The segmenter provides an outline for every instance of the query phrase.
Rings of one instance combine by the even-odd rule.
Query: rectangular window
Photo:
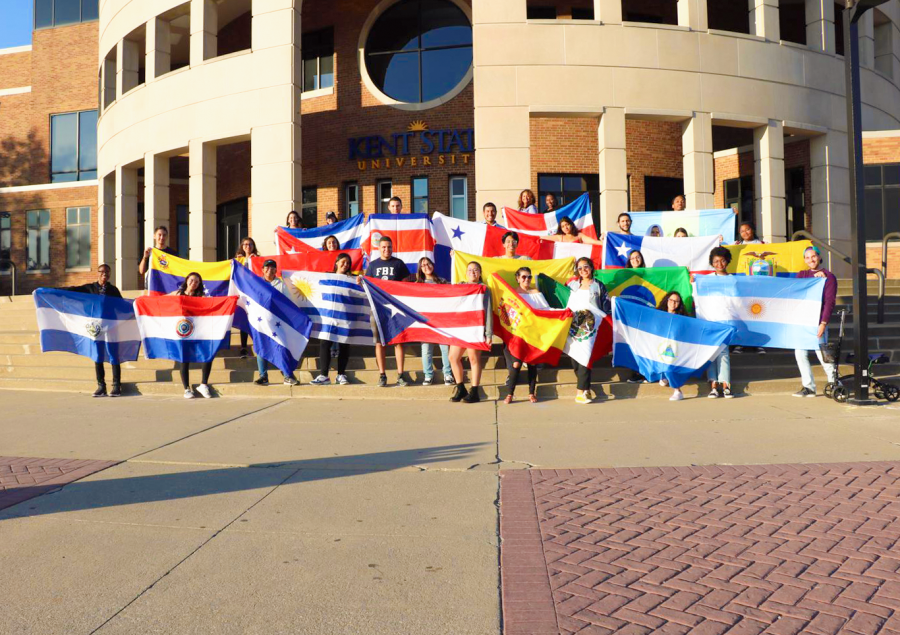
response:
[[[557,11],[555,7],[549,6],[527,6],[526,13],[527,19],[542,19],[553,20],[557,18]]]
[[[867,165],[864,169],[865,190],[864,199],[866,216],[865,225],[866,241],[880,242],[887,233],[900,231],[900,164],[887,164],[883,165]]]
[[[8,212],[0,212],[0,273],[8,273],[11,268],[8,262],[11,258],[11,214]]]
[[[176,221],[177,251],[178,257],[185,259],[189,259],[189,240],[190,236],[189,225],[189,209],[188,205],[176,205]]]
[[[91,207],[76,207],[66,209],[66,268],[89,268],[91,245],[90,221]]]
[[[452,217],[463,220],[468,220],[467,178],[468,177],[450,177],[450,210]]]
[[[345,213],[346,217],[349,218],[359,214],[360,210],[359,187],[357,183],[348,183],[345,188],[345,198],[346,202]]]
[[[27,260],[26,267],[27,271],[40,272],[49,272],[50,268],[50,210],[31,210],[26,212],[27,240]]]
[[[572,20],[594,20],[594,11],[593,7],[583,8],[576,8],[572,7]]]
[[[599,175],[593,174],[538,174],[538,200],[537,204],[541,212],[547,212],[546,196],[551,193],[556,199],[557,209],[575,200],[585,192],[589,193],[593,211],[598,209],[599,195]]]
[[[754,219],[754,185],[753,176],[748,175],[739,178],[724,180],[724,199],[725,207],[738,211],[738,220],[742,223],[746,222],[753,223]]]
[[[428,213],[429,207],[428,177],[414,177],[412,180],[412,197],[413,201],[412,210],[413,213]]]
[[[301,221],[304,228],[310,228],[317,227],[317,190],[316,186],[302,187]]]
[[[34,21],[35,29],[42,29],[98,20],[99,7],[99,0],[35,0],[34,7]]]
[[[333,28],[328,28],[302,35],[301,46],[301,54],[303,66],[303,92],[333,87],[334,83],[334,59]]]
[[[376,185],[376,191],[378,203],[377,211],[380,213],[388,213],[388,204],[393,195],[392,190],[392,183],[389,179],[385,181],[379,181]]]
[[[97,143],[96,139],[97,123],[97,110],[51,115],[51,183],[87,180],[97,179]]]

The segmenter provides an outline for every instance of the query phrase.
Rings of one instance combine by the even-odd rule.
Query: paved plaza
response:
[[[622,399],[586,406],[557,400],[538,403],[456,405],[423,401],[224,398],[186,402],[179,396],[93,400],[83,395],[0,390],[0,568],[0,633],[478,633],[888,633],[896,631],[900,600],[900,406],[846,407],[827,401],[776,396],[713,400]]]

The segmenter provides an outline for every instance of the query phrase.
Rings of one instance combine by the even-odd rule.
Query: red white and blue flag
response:
[[[135,299],[134,308],[146,358],[151,359],[166,359],[182,362],[193,362],[204,363],[212,360],[218,351],[229,346],[231,329],[238,300],[237,296],[211,297],[167,296],[146,296]]]
[[[556,234],[562,218],[567,217],[572,221],[579,232],[596,239],[598,235],[594,224],[588,192],[584,193],[574,201],[554,211],[541,214],[531,214],[518,211],[511,208],[504,208],[505,221],[508,228],[517,232],[540,236]]]
[[[486,317],[485,297],[486,287],[482,285],[468,284],[453,285],[394,282],[364,277],[364,286],[372,311],[372,318],[376,324],[380,341],[387,345],[411,342],[420,342],[451,345],[482,350],[490,350],[490,343],[484,341]]]
[[[272,256],[250,257],[250,270],[262,277],[263,264],[268,260],[275,260],[277,269],[276,276],[283,276],[282,271],[313,271],[325,273],[333,273],[335,266],[335,262],[340,254],[345,253],[351,258],[351,272],[359,272],[363,270],[362,262],[364,258],[360,249],[328,252],[310,249],[309,251],[303,251],[296,253],[288,253],[282,252],[282,255]]]
[[[337,238],[342,249],[359,249],[365,237],[365,217],[361,214],[329,225],[308,229],[292,229],[284,227],[276,228],[315,249],[320,249],[325,238],[332,235]]]
[[[393,245],[393,256],[403,261],[411,273],[417,273],[419,259],[426,256],[434,260],[434,239],[428,214],[422,213],[414,214],[372,214],[367,218],[368,238],[363,244],[370,261],[379,257],[379,242],[382,236],[390,237]]]

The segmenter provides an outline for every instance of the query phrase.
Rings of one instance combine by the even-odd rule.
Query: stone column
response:
[[[678,0],[678,25],[690,27],[693,30],[704,31],[708,30],[707,4],[707,0]],[[714,2],[719,0],[709,0]]]
[[[769,41],[780,41],[780,33],[778,0],[748,0],[749,4],[750,18],[750,29],[752,34],[763,37]]]
[[[683,134],[682,139],[684,190],[688,209],[713,209],[715,185],[713,165],[712,126],[710,113],[695,112],[692,119],[685,121],[682,125]]]
[[[848,141],[846,132],[841,131],[830,131],[826,134],[810,139],[811,191],[812,233],[818,237],[827,241],[842,253],[849,254],[851,246],[850,231],[850,198]],[[839,277],[850,276],[850,267],[840,259],[832,258],[824,251],[823,256],[832,271]]]
[[[118,54],[118,46],[117,48],[116,55],[111,58],[107,57],[103,62],[101,69],[102,102],[101,107],[104,110],[113,103],[116,99],[117,76],[116,71],[116,58]]]
[[[875,68],[875,39],[874,12],[870,10],[863,14],[858,23],[858,34],[860,58],[860,66],[867,68]]]
[[[190,241],[189,260],[212,262],[216,260],[217,239],[216,234],[217,186],[217,146],[196,139],[189,142],[189,225]]]
[[[598,128],[600,199],[600,223],[602,232],[613,231],[617,228],[616,220],[619,214],[628,210],[628,190],[626,152],[626,128],[624,107],[607,107],[601,117]]]
[[[874,65],[875,69],[889,77],[896,79],[900,74],[900,67],[897,62],[900,58],[900,46],[897,46],[898,34],[897,27],[889,21],[874,26],[875,47],[874,52]]]
[[[99,199],[98,214],[98,228],[97,232],[98,242],[98,264],[108,264],[111,269],[111,280],[118,284],[116,260],[116,173],[112,172],[100,180],[98,195]]]
[[[170,71],[171,67],[171,31],[169,22],[156,17],[146,23],[145,79],[147,83],[153,82],[158,77]]]
[[[833,54],[836,50],[835,27],[835,8],[833,0],[805,0],[805,10],[807,41],[807,46],[811,49]]]
[[[170,243],[176,228],[170,227],[170,162],[168,157],[146,153],[144,163],[144,208],[145,212],[144,233],[144,243],[146,247],[154,246],[154,232],[156,227],[163,225],[169,229]]]
[[[138,43],[130,40],[121,40],[117,46],[117,61],[116,94],[118,98],[137,86],[138,82],[140,48]]]
[[[137,266],[139,261],[137,252],[138,247],[137,206],[137,169],[117,166],[115,173],[115,225],[116,263],[115,267],[117,284],[121,290],[133,290],[137,288],[138,278]]]
[[[214,0],[191,0],[190,33],[190,66],[198,66],[206,60],[217,56],[217,40],[218,26],[217,5]]]
[[[594,0],[595,19],[601,21],[606,24],[620,24],[623,22],[622,13],[622,0]]]
[[[754,129],[754,157],[755,209],[756,217],[759,221],[759,235],[767,242],[782,242],[786,240],[786,212],[784,166],[784,146],[783,123],[775,120],[769,120],[769,124]]]

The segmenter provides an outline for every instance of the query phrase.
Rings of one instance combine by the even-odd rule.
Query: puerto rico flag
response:
[[[394,282],[365,277],[363,285],[369,301],[381,341],[388,345],[410,342],[420,342],[451,345],[482,350],[490,350],[490,343],[485,342],[486,313],[485,308],[485,286],[473,284],[450,285]]]
[[[686,267],[693,272],[710,271],[709,258],[710,251],[719,244],[718,236],[677,238],[671,237],[655,237],[628,235],[609,232],[606,236],[604,269],[627,268],[629,254],[636,249],[643,255],[646,267]]]
[[[564,217],[571,219],[579,231],[592,238],[599,238],[594,223],[588,193],[584,193],[579,198],[555,211],[542,214],[527,214],[511,208],[504,208],[505,221],[508,228],[520,233],[525,233],[537,236],[543,236],[555,234],[558,229],[560,220]]]
[[[276,231],[280,230],[288,235],[293,237],[315,249],[321,249],[323,241],[329,236],[335,236],[338,240],[342,249],[359,249],[365,237],[365,217],[360,214],[346,220],[310,229],[291,229],[284,227],[278,227]]]
[[[363,250],[370,260],[380,256],[379,243],[382,236],[391,237],[393,244],[393,256],[403,261],[412,274],[417,272],[419,259],[426,256],[434,260],[434,239],[428,214],[418,213],[416,214],[373,214],[368,217],[367,227],[368,231],[367,240],[363,242]]]
[[[145,353],[146,359],[167,359],[175,361],[204,363],[212,360],[218,351],[229,346],[231,329],[238,300],[238,296],[210,297],[166,296],[146,296],[135,299],[134,307]]]

